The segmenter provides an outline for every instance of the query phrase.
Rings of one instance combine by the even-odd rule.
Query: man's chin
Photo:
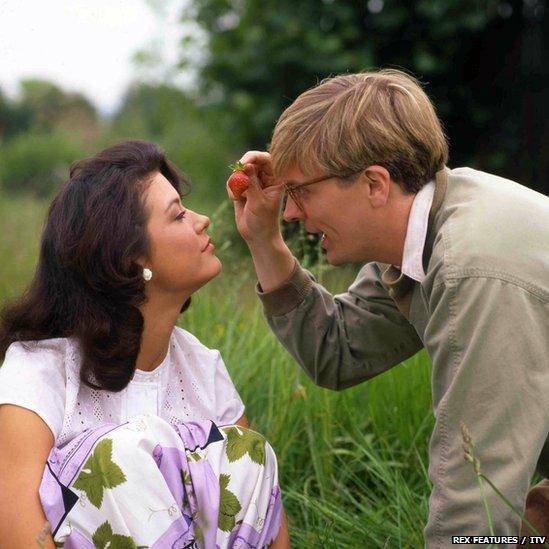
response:
[[[325,260],[329,265],[336,266],[341,266],[351,264],[360,263],[364,263],[368,261],[358,257],[345,256],[340,254],[339,255],[333,250],[324,251]]]
[[[340,257],[331,250],[327,250],[329,251],[325,251],[325,259],[328,264],[334,266],[340,266],[345,264],[349,262],[344,260],[346,259]]]

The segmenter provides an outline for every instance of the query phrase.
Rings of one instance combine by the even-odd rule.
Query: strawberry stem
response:
[[[239,171],[243,171],[244,169],[244,165],[239,161],[236,162],[236,163],[229,165],[229,168],[234,172]]]

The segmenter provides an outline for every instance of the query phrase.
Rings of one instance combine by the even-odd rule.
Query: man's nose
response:
[[[303,220],[305,216],[303,212],[295,203],[292,198],[288,196],[283,214],[284,221],[288,222],[296,220]]]

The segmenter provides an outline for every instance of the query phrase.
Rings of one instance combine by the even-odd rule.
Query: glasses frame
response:
[[[330,174],[321,176],[304,182],[296,182],[288,181],[283,184],[285,190],[287,194],[301,211],[304,212],[304,208],[300,200],[296,191],[301,188],[334,178],[343,179],[349,178],[362,172],[362,169],[345,175]]]

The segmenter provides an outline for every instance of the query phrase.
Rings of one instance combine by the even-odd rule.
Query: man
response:
[[[461,424],[467,426],[480,458],[483,472],[518,510],[523,511],[530,482],[536,468],[547,478],[549,473],[549,198],[511,181],[468,168],[447,169],[448,145],[432,104],[415,79],[394,69],[376,72],[343,75],[326,80],[299,96],[276,122],[269,153],[250,151],[242,157],[252,185],[235,204],[237,228],[249,246],[258,278],[258,291],[270,327],[288,350],[318,385],[339,391],[380,374],[426,347],[432,362],[432,389],[436,421],[429,448],[429,475],[433,486],[425,535],[428,547],[450,547],[453,536],[490,534],[474,470],[464,458]],[[366,263],[346,293],[332,297],[295,259],[281,237],[278,216],[283,190],[289,193],[283,219],[301,221],[309,233],[322,233],[321,243],[330,264]],[[521,519],[490,489],[485,490],[496,536],[518,536]],[[532,493],[527,511],[539,530],[549,515],[549,481],[545,480]]]

